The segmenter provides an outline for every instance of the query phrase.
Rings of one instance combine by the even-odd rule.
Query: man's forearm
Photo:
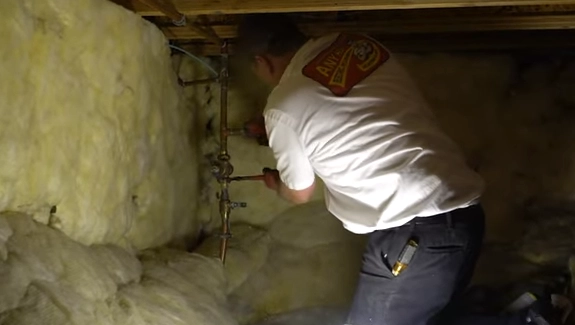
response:
[[[268,168],[265,168],[263,172],[264,174],[264,181],[267,187],[273,190],[282,198],[292,203],[299,204],[308,202],[311,198],[315,189],[315,180],[308,188],[301,190],[294,190],[285,185],[281,179],[279,175],[279,171]]]
[[[279,185],[276,192],[279,196],[288,201],[295,204],[301,204],[305,203],[309,201],[313,192],[314,186],[315,184],[310,187],[310,188],[300,191],[293,190],[289,188],[280,180]]]
[[[280,180],[278,184],[278,187],[276,191],[279,197],[280,196],[282,198],[291,202],[294,203],[290,194],[291,194],[291,189],[290,189]]]

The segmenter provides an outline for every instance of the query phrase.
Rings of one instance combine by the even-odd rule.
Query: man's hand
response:
[[[256,140],[259,145],[265,146],[269,146],[265,125],[265,120],[263,116],[259,116],[244,123],[244,133],[248,138],[252,138]]]
[[[279,175],[279,171],[275,169],[264,168],[263,173],[265,186],[274,191],[281,197],[291,202],[296,204],[300,204],[308,202],[311,198],[313,194],[315,187],[315,183],[308,188],[303,190],[293,190],[288,188],[281,180]]]
[[[275,191],[279,191],[278,190],[281,184],[281,180],[279,175],[279,171],[275,169],[265,168],[263,169],[264,181],[265,185],[270,189]]]

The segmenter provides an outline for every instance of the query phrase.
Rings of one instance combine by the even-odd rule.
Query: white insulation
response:
[[[33,215],[36,220],[62,230],[74,239],[83,243],[115,243],[140,249],[163,244],[173,239],[196,233],[200,217],[196,217],[198,184],[198,158],[193,156],[188,134],[193,117],[182,102],[176,75],[172,68],[166,39],[158,29],[138,16],[108,1],[100,0],[8,0],[0,2],[0,69],[3,80],[0,86],[0,211],[18,211]],[[55,213],[49,213],[55,205]]]
[[[226,282],[222,265],[219,260],[177,250],[162,249],[145,252],[138,258],[121,248],[111,245],[94,245],[89,247],[74,241],[61,232],[36,222],[28,216],[16,213],[0,214],[0,250],[3,254],[0,264],[0,325],[63,325],[67,324],[84,325],[179,325],[190,324],[213,325],[236,325],[228,310],[225,292]]]

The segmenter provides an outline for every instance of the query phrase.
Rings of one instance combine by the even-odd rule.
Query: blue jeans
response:
[[[481,248],[484,234],[485,220],[483,211],[479,204],[432,217],[418,218],[403,226],[371,233],[363,258],[363,263],[358,284],[347,322],[351,325],[517,325],[527,324],[523,315],[500,316],[468,315],[461,314],[455,304],[469,283]],[[391,269],[407,242],[415,237],[419,245],[408,267],[396,277],[392,274]]]

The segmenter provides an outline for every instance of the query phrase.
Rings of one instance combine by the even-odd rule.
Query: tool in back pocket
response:
[[[405,246],[402,251],[392,269],[392,275],[397,276],[401,273],[407,268],[413,257],[418,247],[418,242],[414,239],[410,239]]]

